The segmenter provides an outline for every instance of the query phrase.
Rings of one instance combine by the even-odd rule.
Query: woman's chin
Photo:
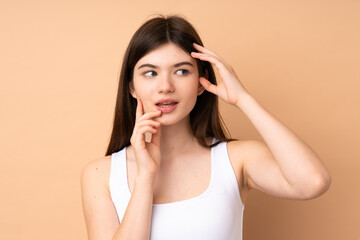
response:
[[[169,126],[177,123],[176,122],[174,119],[161,116],[162,117],[157,118],[156,121],[160,122],[161,126]]]
[[[162,116],[159,117],[155,119],[157,121],[161,123],[161,126],[169,126],[174,125],[179,123],[183,120],[185,119],[179,119],[179,116],[175,116],[173,115],[171,116],[163,113]]]

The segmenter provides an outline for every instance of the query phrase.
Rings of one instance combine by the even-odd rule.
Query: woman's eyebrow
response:
[[[185,62],[180,62],[173,65],[173,67],[178,67],[184,65],[188,65],[193,67],[193,64],[187,61],[183,61]],[[159,68],[158,66],[150,64],[146,63],[148,64],[143,64],[137,68],[139,69],[143,67],[157,68],[155,69]]]

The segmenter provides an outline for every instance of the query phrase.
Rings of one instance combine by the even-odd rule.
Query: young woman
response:
[[[240,82],[232,67],[216,54],[205,47],[192,25],[180,16],[161,16],[149,20],[140,27],[132,38],[124,56],[118,91],[112,135],[105,157],[93,161],[84,167],[82,174],[82,196],[84,212],[89,239],[141,239],[164,240],[190,239],[223,240],[242,239],[243,212],[246,196],[251,189],[256,189],[277,197],[300,200],[315,198],[326,191],[330,184],[330,175],[316,153],[294,133],[262,107]],[[228,138],[219,115],[217,97],[235,106],[246,115],[264,139],[265,143],[258,141],[239,141]],[[216,68],[222,81],[217,85],[212,65]]]

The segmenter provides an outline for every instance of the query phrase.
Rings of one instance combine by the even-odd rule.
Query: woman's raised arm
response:
[[[256,141],[248,141],[244,143],[237,142],[230,144],[233,156],[243,156],[243,168],[244,178],[248,188],[256,189],[278,197],[293,199],[308,199],[316,197],[322,194],[329,188],[331,180],[330,175],[325,166],[315,152],[302,140],[293,132],[273,116],[251,96],[240,82],[235,72],[232,67],[216,54],[200,45],[194,44],[194,46],[199,52],[192,52],[191,55],[195,58],[212,63],[216,68],[223,81],[216,86],[203,77],[199,78],[199,82],[203,85],[206,90],[218,96],[227,102],[236,106],[246,115],[265,141],[266,144]]]

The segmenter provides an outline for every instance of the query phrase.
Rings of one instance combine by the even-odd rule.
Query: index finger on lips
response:
[[[162,112],[160,111],[152,111],[154,112],[149,112],[142,115],[139,119],[139,120],[143,120],[155,118],[160,116]]]

